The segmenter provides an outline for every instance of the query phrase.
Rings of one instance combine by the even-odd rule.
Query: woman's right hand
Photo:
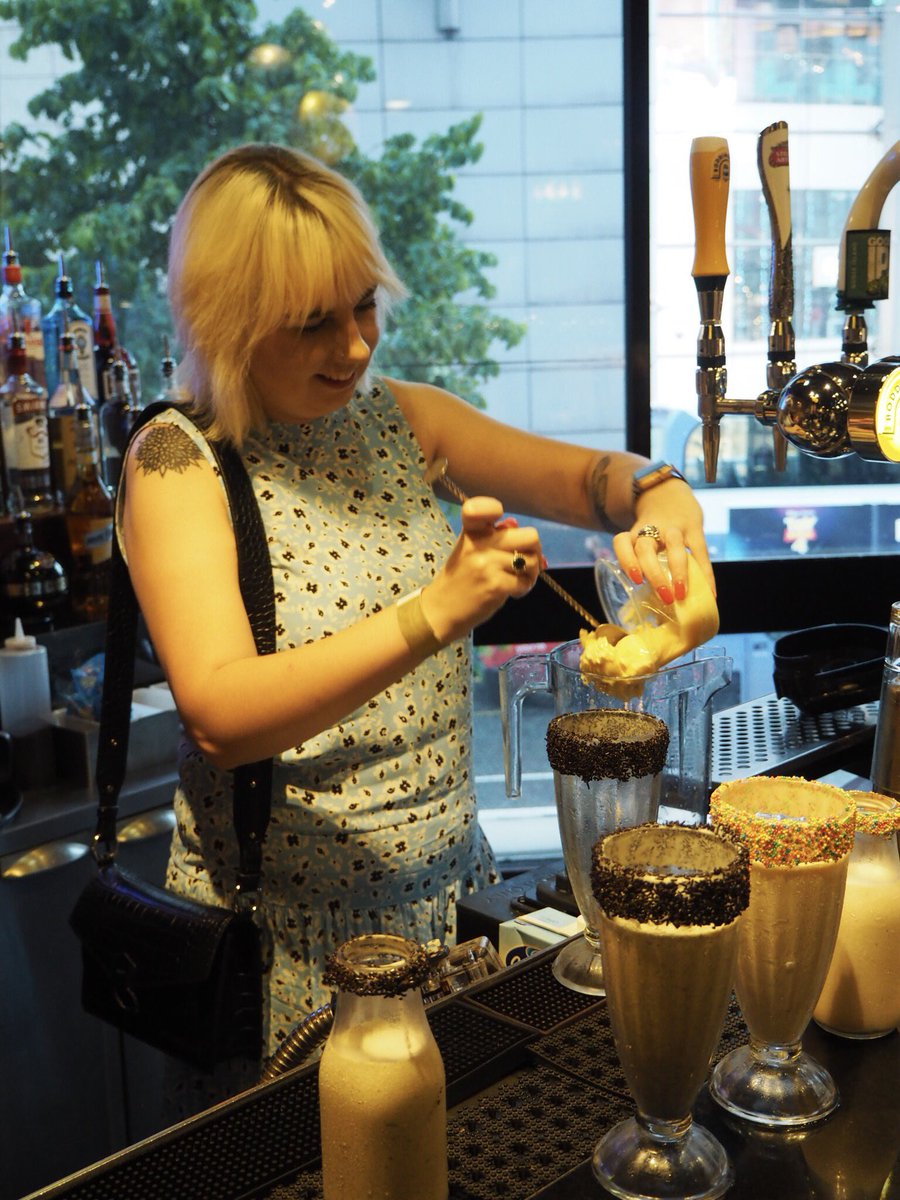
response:
[[[473,497],[466,500],[461,509],[462,531],[449,558],[430,584],[424,588],[421,597],[424,614],[439,640],[446,644],[468,634],[471,629],[493,615],[510,597],[518,598],[528,593],[536,582],[542,565],[542,551],[538,531],[532,526],[519,527],[513,519],[503,520],[503,507],[499,500],[488,497]],[[519,556],[526,560],[518,570],[516,561]]]

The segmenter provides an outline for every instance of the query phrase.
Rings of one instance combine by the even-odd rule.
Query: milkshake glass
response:
[[[607,835],[593,851],[592,886],[599,906],[610,1023],[622,1069],[637,1108],[636,1115],[615,1126],[599,1142],[592,1158],[593,1173],[609,1192],[624,1198],[692,1200],[722,1196],[734,1179],[724,1148],[706,1129],[693,1123],[691,1109],[705,1079],[721,1033],[735,977],[739,929],[750,893],[747,851],[704,827],[648,824]]]
[[[670,741],[666,724],[649,714],[615,709],[595,709],[563,714],[552,719],[547,729],[547,754],[553,771],[558,820],[567,876],[585,926],[583,934],[563,948],[554,958],[553,973],[557,980],[571,990],[601,996],[604,992],[599,930],[600,910],[591,887],[591,849],[601,836],[614,830],[656,820],[661,792],[661,775]]]
[[[773,1127],[801,1127],[829,1115],[839,1104],[837,1089],[829,1073],[799,1046],[826,977],[838,930],[856,821],[856,804],[850,792],[800,778],[754,777],[725,783],[714,791],[709,808],[714,829],[747,848],[750,859],[751,899],[740,933],[736,994],[750,1034],[750,1043],[733,1051],[717,1064],[710,1081],[710,1094],[728,1112],[748,1120]]]

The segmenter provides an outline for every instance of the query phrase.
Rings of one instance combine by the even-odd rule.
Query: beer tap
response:
[[[788,443],[778,423],[778,402],[784,385],[796,374],[795,343],[792,321],[794,293],[787,123],[780,121],[764,129],[758,139],[758,165],[772,231],[772,255],[769,292],[769,329],[766,389],[753,399],[728,398],[724,335],[720,324],[724,288],[728,272],[724,240],[731,158],[724,138],[696,138],[692,144],[690,169],[696,238],[696,249],[693,270],[701,318],[697,347],[696,385],[703,437],[706,482],[715,482],[720,438],[719,423],[725,413],[749,414],[773,429],[776,466],[784,468]]]
[[[726,401],[727,379],[724,335],[721,324],[723,297],[729,269],[725,248],[725,231],[730,175],[730,155],[727,141],[720,137],[698,137],[693,140],[690,159],[691,188],[695,227],[695,253],[692,271],[697,292],[701,323],[697,343],[696,385],[699,415],[702,423],[703,450],[707,482],[715,482],[720,438],[719,424]]]
[[[846,314],[843,330],[842,359],[864,369],[868,363],[867,327],[864,311],[873,306],[876,300],[887,298],[890,240],[890,232],[876,228],[887,196],[900,177],[900,141],[885,154],[864,183],[851,208],[841,235],[837,292],[837,308]]]
[[[837,307],[846,313],[841,361],[817,364],[797,373],[793,327],[793,288],[788,139],[786,122],[776,122],[758,135],[758,165],[772,229],[772,263],[770,276],[767,387],[754,399],[728,398],[724,337],[720,323],[724,286],[728,273],[724,237],[730,164],[727,143],[723,138],[695,138],[691,149],[691,182],[697,245],[693,270],[700,308],[696,382],[706,478],[711,484],[716,478],[721,416],[731,413],[751,414],[761,423],[774,428],[776,468],[784,469],[788,442],[814,457],[838,458],[854,452],[865,459],[900,462],[900,356],[890,356],[868,367],[867,331],[863,311],[888,295],[889,232],[876,228],[885,199],[900,177],[900,142],[890,149],[870,175],[850,209],[841,244]]]
[[[759,398],[765,423],[773,426],[773,445],[776,469],[785,470],[788,443],[777,422],[777,402],[783,388],[796,373],[795,340],[793,325],[794,285],[792,247],[792,224],[789,168],[788,125],[780,120],[764,129],[759,136],[757,147],[758,169],[769,214],[772,242],[769,294],[769,313],[770,321],[766,375],[767,389]]]

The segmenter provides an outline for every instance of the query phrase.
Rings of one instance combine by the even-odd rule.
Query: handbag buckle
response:
[[[271,929],[260,900],[258,888],[244,885],[239,878],[235,888],[234,910],[238,915],[249,917],[257,931],[259,938],[261,968],[264,975],[271,970],[274,957],[274,941]]]
[[[98,829],[92,836],[90,846],[91,855],[99,868],[109,866],[115,861],[117,854],[117,841],[114,833],[112,839],[107,837]]]

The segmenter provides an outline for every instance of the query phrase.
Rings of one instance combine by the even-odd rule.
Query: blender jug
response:
[[[578,640],[565,643],[548,653],[516,655],[500,668],[500,696],[507,794],[513,798],[521,794],[522,705],[529,695],[542,692],[551,694],[556,714],[602,708],[622,708],[649,713],[663,721],[669,729],[669,748],[662,774],[660,806],[680,810],[679,818],[696,823],[705,823],[708,814],[712,741],[712,697],[731,680],[732,662],[722,649],[703,645],[655,672],[641,677],[639,693],[627,699],[603,691],[603,680],[583,681],[580,668],[582,646]]]

